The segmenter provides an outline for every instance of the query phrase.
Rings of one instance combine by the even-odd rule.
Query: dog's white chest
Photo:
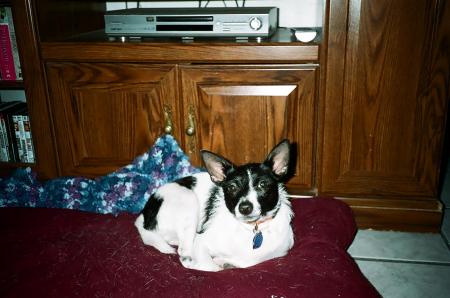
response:
[[[289,226],[286,226],[287,230],[280,233],[276,227],[272,227],[269,223],[261,225],[258,231],[262,234],[263,239],[261,244],[258,248],[254,248],[254,243],[255,233],[253,225],[245,225],[234,220],[230,221],[219,218],[208,230],[202,238],[208,248],[212,258],[221,266],[226,263],[238,267],[247,267],[275,257],[284,255],[291,246],[293,242],[292,231]]]

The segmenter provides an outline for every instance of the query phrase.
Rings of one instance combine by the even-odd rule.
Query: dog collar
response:
[[[258,225],[259,225],[272,219],[274,218],[272,216],[268,216],[268,217],[261,219],[261,218],[254,221],[251,221],[247,222],[248,224],[257,226]]]
[[[249,222],[249,224],[255,223],[255,226],[253,230],[254,235],[253,240],[253,249],[257,249],[260,247],[261,247],[263,240],[263,236],[262,232],[258,229],[258,225],[263,223],[267,221],[272,219],[272,217],[271,216],[264,219],[260,219],[253,222]]]

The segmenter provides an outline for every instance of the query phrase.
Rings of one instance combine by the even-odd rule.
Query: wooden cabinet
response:
[[[327,64],[323,84],[322,122],[323,126],[319,192],[344,198],[354,209],[360,225],[403,228],[420,224],[425,231],[432,226],[440,226],[441,206],[438,200],[439,175],[449,90],[448,80],[450,75],[448,40],[450,34],[448,2],[422,0],[413,2],[405,0],[391,1],[350,0],[346,1],[329,1]]]
[[[199,149],[207,149],[224,155],[235,163],[262,161],[273,146],[285,137],[297,143],[298,158],[296,171],[289,185],[300,190],[311,190],[313,186],[313,158],[315,118],[317,68],[313,66],[290,65],[284,66],[261,65],[257,66],[204,65],[200,66],[163,64],[95,63],[52,62],[47,64],[50,97],[62,175],[79,175],[92,177],[106,174],[132,161],[134,157],[148,150],[156,138],[165,132],[167,124],[173,127],[171,131],[184,147],[195,165],[202,166],[199,154]],[[177,76],[181,78],[178,84]]]
[[[170,39],[111,40],[102,32],[105,1],[12,0],[19,21],[17,29],[26,80],[24,85],[28,98],[37,158],[34,168],[42,179],[65,175],[94,176],[106,174],[128,163],[151,146],[157,137],[169,129],[196,166],[201,165],[198,150],[208,149],[224,155],[237,163],[262,160],[275,143],[286,137],[296,143],[296,170],[287,187],[292,195],[309,194],[335,196],[352,206],[359,227],[419,231],[438,231],[443,209],[439,201],[439,180],[449,96],[450,66],[450,0],[386,0],[327,0],[321,40],[307,44],[295,41],[288,30],[280,29],[271,39],[240,41],[217,39],[185,41]]]
[[[296,143],[297,154],[293,155],[297,158],[295,173],[289,184],[298,191],[313,190],[313,181],[315,132],[316,77],[318,72],[316,66],[287,65],[283,66],[216,66],[187,66],[181,68],[182,97],[186,132],[191,126],[196,127],[193,135],[186,134],[185,139],[187,150],[195,164],[201,165],[198,150],[204,148],[223,154],[232,161],[239,164],[264,160],[271,148],[285,137]]]
[[[168,121],[175,121],[177,116],[172,110],[178,111],[176,66],[166,65],[95,63],[75,63],[63,62],[46,64],[49,81],[49,90],[61,170],[62,175],[98,176],[111,172],[119,167],[130,163],[136,156],[145,152],[164,131]]]

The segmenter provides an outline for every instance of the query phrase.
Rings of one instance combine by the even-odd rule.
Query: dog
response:
[[[293,214],[283,182],[288,177],[291,145],[288,140],[284,140],[274,147],[262,163],[253,163],[237,166],[225,158],[209,151],[201,150],[201,155],[207,171],[182,178],[162,186],[150,197],[141,213],[136,219],[135,224],[144,244],[152,246],[163,253],[172,254],[177,252],[182,265],[187,268],[206,271],[218,271],[229,268],[243,268],[255,265],[264,261],[286,255],[294,242],[293,232],[290,224]]]

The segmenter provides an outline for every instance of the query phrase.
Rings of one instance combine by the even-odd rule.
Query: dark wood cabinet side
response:
[[[321,162],[319,180],[319,193],[343,197],[359,198],[363,197],[376,198],[378,206],[372,201],[365,206],[369,208],[399,209],[391,218],[407,213],[407,209],[413,209],[416,201],[420,203],[420,210],[433,214],[431,221],[438,227],[441,210],[437,199],[441,154],[446,117],[449,87],[448,48],[442,51],[436,34],[446,21],[438,14],[444,12],[437,5],[441,1],[366,1],[330,1],[329,8],[326,75],[323,87],[323,104],[322,108],[323,132],[321,139]],[[351,204],[363,207],[365,201],[347,200]],[[441,50],[441,57],[436,57],[436,48]],[[385,219],[389,220],[388,212],[384,211]],[[448,25],[444,34],[448,36]],[[401,226],[401,221],[395,225]],[[408,225],[409,218],[404,225]]]
[[[40,179],[48,179],[58,175],[57,152],[55,148],[55,140],[48,100],[47,96],[45,70],[40,56],[39,41],[39,37],[35,23],[35,17],[33,13],[32,8],[26,0],[11,1],[19,52],[21,59],[21,65],[24,81],[23,83],[27,100],[28,110],[30,118],[36,162],[32,167],[38,174]]]

